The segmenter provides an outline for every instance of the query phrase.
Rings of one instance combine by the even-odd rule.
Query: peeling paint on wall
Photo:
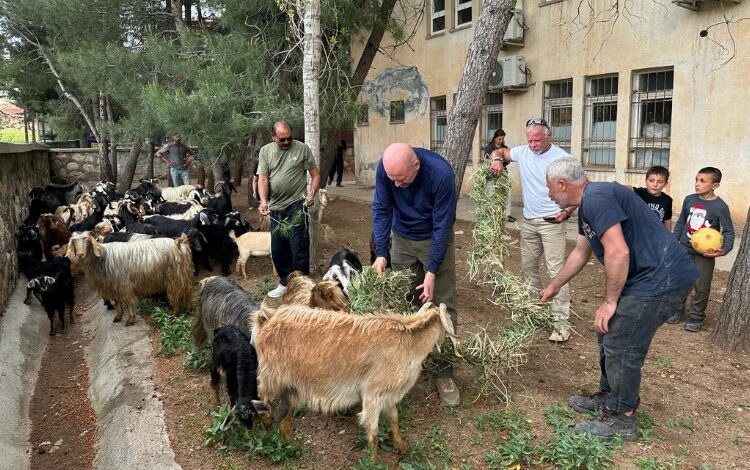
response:
[[[385,69],[373,79],[364,81],[363,90],[368,98],[370,112],[375,112],[383,116],[388,116],[390,112],[390,101],[404,100],[405,113],[415,113],[422,116],[428,111],[429,93],[427,83],[416,66],[399,66]]]

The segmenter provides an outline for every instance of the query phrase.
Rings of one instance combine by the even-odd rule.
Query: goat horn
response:
[[[447,311],[447,307],[445,304],[441,303],[439,307],[439,315],[441,323],[446,334],[450,340],[453,346],[454,352],[457,357],[463,357],[459,351],[459,346],[457,337],[456,337],[451,318]]]
[[[222,423],[220,427],[220,431],[224,432],[228,430],[234,420],[236,413],[237,406],[235,403],[235,405],[228,413],[226,417]]]
[[[423,313],[433,306],[432,302],[427,301],[429,302],[425,302],[418,311],[417,314],[419,314]]]

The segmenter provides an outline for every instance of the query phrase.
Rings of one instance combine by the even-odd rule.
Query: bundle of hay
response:
[[[414,313],[417,309],[411,299],[411,287],[413,274],[409,269],[399,270],[386,270],[382,276],[378,277],[374,269],[370,266],[366,266],[361,274],[352,281],[352,285],[349,292],[350,308],[352,312],[359,315],[376,312],[382,312],[406,314]]]

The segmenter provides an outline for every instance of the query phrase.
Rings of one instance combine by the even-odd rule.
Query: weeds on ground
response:
[[[637,469],[642,470],[677,470],[680,466],[680,460],[677,456],[672,456],[663,461],[658,461],[653,455],[636,460],[635,464]]]
[[[546,422],[553,430],[556,433],[567,431],[573,426],[574,422],[575,412],[570,407],[558,404],[553,404],[546,407],[543,413]]]
[[[280,463],[292,458],[299,458],[302,454],[302,449],[297,443],[287,444],[276,426],[270,431],[256,433],[252,430],[248,429],[236,419],[226,431],[221,431],[220,427],[228,413],[229,407],[224,403],[218,411],[211,411],[212,423],[204,432],[207,437],[204,443],[205,446],[217,446],[222,452],[244,452],[250,456],[265,457],[275,463]]]
[[[639,412],[636,417],[637,419],[637,425],[639,437],[639,442],[645,443],[650,442],[653,435],[654,428],[656,425],[656,421],[648,414],[644,412]]]
[[[198,349],[195,345],[191,337],[193,317],[185,315],[172,315],[165,305],[147,298],[141,305],[141,314],[150,316],[153,324],[159,330],[159,341],[157,354],[164,357],[172,357],[182,350],[187,356],[186,366],[199,371],[204,371],[208,370],[210,359],[210,348],[207,344],[204,348]]]
[[[274,289],[276,287],[276,283],[273,279],[269,277],[265,277],[256,287],[249,295],[254,302],[261,302],[267,293]]]
[[[612,461],[612,451],[622,442],[619,438],[606,442],[587,434],[575,434],[567,432],[561,432],[547,442],[541,451],[540,463],[551,463],[555,468],[563,470],[594,470],[615,468]]]
[[[663,372],[669,372],[672,368],[674,364],[674,359],[670,356],[664,356],[660,358],[659,358],[657,362],[657,365],[659,369]]]

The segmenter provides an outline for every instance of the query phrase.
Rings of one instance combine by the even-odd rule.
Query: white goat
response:
[[[243,279],[247,280],[246,263],[249,257],[271,256],[271,232],[248,232],[236,238],[234,230],[229,230],[229,236],[238,245],[239,254],[236,265],[236,271],[243,274]]]
[[[167,187],[161,189],[162,198],[166,201],[171,202],[181,202],[185,200],[189,199],[191,192],[197,188],[193,185],[184,185],[176,187]]]

